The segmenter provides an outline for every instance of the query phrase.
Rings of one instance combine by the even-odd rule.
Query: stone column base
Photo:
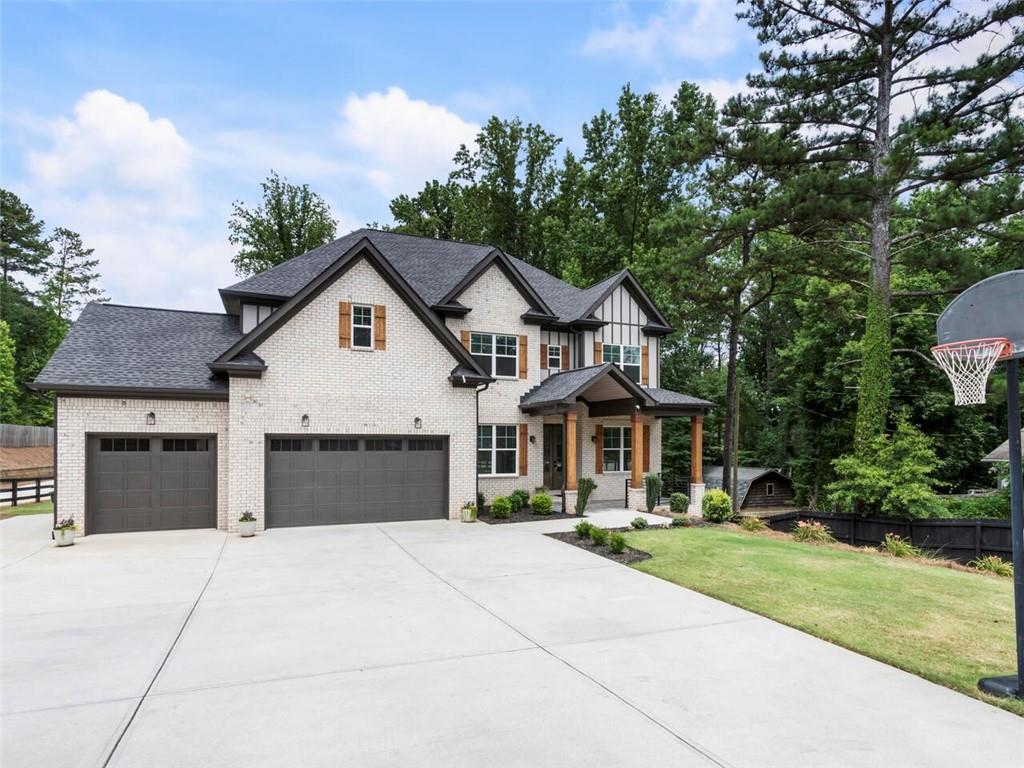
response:
[[[688,510],[689,514],[699,516],[702,514],[702,502],[705,492],[705,484],[701,483],[690,483],[690,504]]]
[[[578,494],[578,491],[574,490],[565,490],[563,493],[564,504],[563,513],[568,514],[576,514],[576,506]]]
[[[627,508],[634,511],[646,512],[646,488],[633,488],[631,484],[628,489],[627,498]]]

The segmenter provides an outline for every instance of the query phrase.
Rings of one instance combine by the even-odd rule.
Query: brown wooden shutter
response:
[[[602,362],[602,343],[598,341],[594,341],[594,365],[600,365]]]
[[[528,350],[528,337],[522,334],[519,338],[519,378],[523,379],[527,378],[528,364],[527,358]]]
[[[528,425],[525,423],[519,423],[519,451],[518,449],[519,470],[518,474],[525,477],[528,473]]]
[[[380,350],[386,350],[386,307],[383,305],[374,305],[375,339],[375,349]]]
[[[650,472],[650,424],[643,424],[643,431],[642,462],[642,472]]]
[[[641,380],[643,385],[649,385],[650,375],[649,377],[650,367],[649,350],[648,346],[642,346],[641,373]]]
[[[344,348],[351,348],[351,302],[339,302],[339,347]]]
[[[464,347],[467,351],[471,349],[471,338],[469,330],[461,330],[461,342]]]
[[[595,425],[595,474],[603,474],[603,425]]]
[[[548,345],[542,343],[540,346],[540,366],[541,370],[546,370],[548,367],[547,354],[548,356]]]
[[[561,345],[561,366],[562,370],[570,370],[569,345]]]

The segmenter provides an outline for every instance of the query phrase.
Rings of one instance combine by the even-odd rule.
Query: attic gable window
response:
[[[373,349],[373,307],[369,305],[352,305],[352,348]]]
[[[608,363],[613,363],[625,372],[630,379],[636,383],[640,383],[641,377],[641,348],[636,346],[604,344],[602,348],[603,362]]]

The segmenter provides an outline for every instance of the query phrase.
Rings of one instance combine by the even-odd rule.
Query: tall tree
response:
[[[0,189],[0,266],[3,283],[22,288],[18,275],[36,277],[43,273],[48,252],[47,243],[44,234],[44,222],[35,218],[33,210],[16,195],[8,190]]]
[[[1016,76],[1024,65],[1024,1],[1001,0],[980,6],[977,16],[955,9],[948,0],[743,0],[748,7],[743,13],[761,41],[763,72],[747,78],[755,94],[737,101],[736,111],[753,110],[765,124],[800,133],[804,140],[802,157],[763,158],[763,163],[799,164],[806,172],[792,199],[791,210],[816,224],[822,237],[866,258],[871,269],[856,427],[856,446],[865,450],[885,427],[891,392],[891,276],[894,255],[914,243],[951,228],[984,230],[1024,207],[1018,173],[1024,164],[1024,125],[1016,109],[1024,92],[1024,84]],[[910,192],[952,186],[963,192],[965,203],[924,220],[901,202]],[[983,38],[987,49],[972,60],[964,61],[959,46]]]
[[[84,247],[80,234],[59,226],[48,240],[51,253],[40,297],[63,323],[69,324],[73,313],[85,303],[102,298],[104,292],[96,285],[99,275],[96,269],[100,261],[91,257],[95,249]]]
[[[230,243],[240,249],[232,259],[237,274],[244,276],[256,274],[328,242],[335,237],[337,223],[333,218],[328,204],[306,184],[300,185],[292,184],[273,171],[262,183],[262,203],[252,209],[236,200],[228,223]]]
[[[17,400],[18,390],[15,374],[15,344],[10,332],[10,327],[6,321],[0,319],[0,422],[18,423],[18,413]]]

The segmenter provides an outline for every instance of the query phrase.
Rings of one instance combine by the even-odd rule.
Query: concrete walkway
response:
[[[1024,742],[1023,719],[782,626],[541,535],[544,530],[571,528],[572,520],[498,526],[431,522],[274,530],[249,541],[210,531],[94,536],[64,551],[49,546],[49,517],[40,516],[0,521],[2,580],[2,764],[7,768],[66,766],[530,766],[644,766],[918,766],[1017,765]],[[624,511],[595,514],[604,525],[624,524],[635,515]]]

